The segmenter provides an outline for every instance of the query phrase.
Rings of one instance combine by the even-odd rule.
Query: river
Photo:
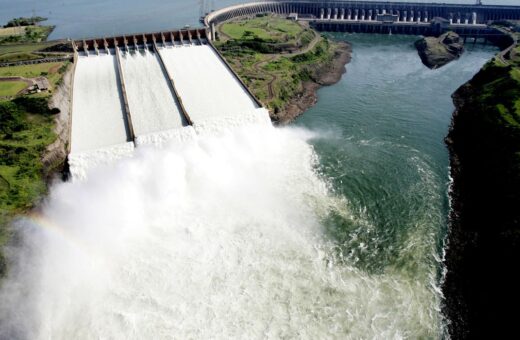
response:
[[[166,337],[175,334],[182,338],[282,338],[441,338],[444,332],[439,286],[443,271],[441,263],[448,211],[448,154],[443,141],[450,123],[453,106],[450,95],[467,80],[497,51],[492,46],[469,46],[461,58],[436,71],[424,68],[413,46],[416,37],[336,33],[329,36],[353,43],[353,57],[341,82],[318,91],[318,102],[288,128],[251,127],[203,137],[192,143],[159,150],[143,148],[136,157],[94,174],[84,183],[56,185],[40,214],[19,222],[26,239],[14,271],[0,295],[7,307],[0,308],[4,335],[17,338]],[[194,3],[174,2],[167,4],[120,1],[122,13],[117,3],[69,1],[16,2],[0,18],[30,14],[32,8],[58,25],[53,37],[72,37],[160,29],[197,23],[198,9]]]
[[[462,84],[471,78],[497,50],[492,46],[469,46],[461,58],[438,70],[430,70],[422,64],[413,45],[416,37],[357,34],[337,34],[329,34],[333,38],[350,42],[353,48],[352,61],[347,66],[347,73],[338,84],[318,90],[318,104],[301,115],[296,124],[319,132],[320,137],[312,142],[320,159],[319,172],[332,182],[335,193],[348,199],[348,210],[342,214],[331,214],[326,224],[330,233],[338,242],[338,249],[347,262],[371,274],[398,273],[401,278],[418,287],[429,287],[432,293],[428,302],[417,299],[408,302],[438,305],[438,288],[443,269],[439,262],[442,257],[448,210],[449,162],[448,153],[443,140],[447,133],[454,107],[450,95]]]

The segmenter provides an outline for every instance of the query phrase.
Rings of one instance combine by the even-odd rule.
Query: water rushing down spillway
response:
[[[160,64],[160,61],[157,55],[146,49],[144,50],[122,53],[121,59],[123,75],[131,114],[133,127],[136,137],[142,136],[150,133],[177,128],[181,128],[187,125],[176,99],[169,85],[169,81]]]
[[[73,98],[71,152],[75,153],[89,151],[108,146],[122,144],[128,141],[128,128],[123,107],[123,100],[115,54],[113,53],[109,55],[105,54],[86,56],[79,56],[75,72]]]
[[[203,123],[210,120],[242,115],[248,112],[254,111],[258,107],[252,99],[218,56],[210,45],[191,45],[162,48],[158,51],[162,56],[166,67],[173,76],[177,90],[190,117],[195,124]]]
[[[72,146],[69,162],[73,178],[84,178],[90,168],[131,155],[134,147],[130,141],[138,145],[162,145],[170,141],[182,142],[194,138],[196,134],[206,133],[241,125],[245,122],[252,123],[265,119],[265,110],[258,105],[213,49],[207,44],[195,45],[186,43],[182,45],[162,47],[159,55],[142,46],[138,50],[119,52],[119,59],[114,49],[108,54],[101,50],[100,55],[83,56],[79,58],[75,76],[72,130]],[[188,126],[190,116],[194,126]],[[123,103],[126,96],[128,107]],[[184,103],[185,114],[180,102]],[[176,97],[175,89],[180,98]]]

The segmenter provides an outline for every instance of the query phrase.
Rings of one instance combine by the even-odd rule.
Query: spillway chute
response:
[[[101,159],[106,156],[107,161],[121,158],[111,156],[109,150],[113,150],[114,155],[131,154],[129,143],[136,147],[143,145],[161,146],[171,142],[181,144],[194,139],[199,134],[213,133],[244,125],[270,123],[268,112],[257,101],[209,41],[198,31],[179,31],[169,33],[170,41],[166,38],[168,34],[147,34],[98,40],[83,41],[84,51],[77,58],[72,115],[71,151],[69,164],[73,176],[84,177],[89,169],[103,163]]]

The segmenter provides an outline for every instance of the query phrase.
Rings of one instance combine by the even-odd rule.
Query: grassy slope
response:
[[[16,215],[26,212],[47,190],[45,179],[48,169],[44,169],[41,161],[44,151],[56,138],[54,131],[54,115],[48,108],[49,93],[43,93],[16,98],[10,101],[0,101],[0,240],[0,278],[5,270],[5,262],[2,256],[1,249],[9,238],[8,223]],[[44,72],[54,72],[49,77],[54,85],[59,83],[68,64],[57,63],[5,68],[0,68],[0,74],[12,76],[37,76]]]
[[[25,65],[9,67],[0,67],[0,77],[19,76],[29,78],[37,77],[44,73],[48,73],[51,69],[57,66],[59,67],[63,64],[58,62],[56,63],[46,63],[30,65]]]
[[[273,119],[276,119],[276,114],[284,109],[290,99],[302,91],[302,82],[313,78],[317,64],[331,61],[334,55],[335,45],[326,39],[319,37],[320,41],[308,53],[292,56],[281,56],[273,44],[292,44],[298,48],[304,48],[314,39],[314,32],[292,21],[271,16],[267,16],[248,20],[240,20],[222,24],[221,31],[233,38],[233,40],[225,40],[216,44],[227,60],[233,67],[258,99],[274,113]],[[247,32],[258,32],[259,35],[243,34]]]
[[[57,42],[46,42],[46,40],[54,28],[53,26],[28,25],[27,26],[0,28],[0,63],[39,59],[43,57],[41,54],[36,54],[35,52],[57,44]]]
[[[3,97],[14,96],[19,92],[24,89],[27,85],[25,82],[21,81],[11,81],[7,82],[0,82],[0,97]]]
[[[53,132],[54,124],[53,115],[47,108],[47,98],[28,98],[25,102],[17,100],[0,102],[0,114],[2,118],[2,127],[0,131],[0,249],[8,239],[8,230],[7,225],[14,216],[30,209],[39,197],[46,192],[43,166],[41,160],[45,148],[55,140],[57,135]],[[5,264],[0,251],[0,277],[5,268]]]
[[[0,77],[17,77],[33,78],[41,76],[45,76],[49,81],[52,87],[51,91],[58,85],[62,78],[62,75],[69,62],[55,62],[53,63],[46,63],[8,67],[0,67]],[[13,95],[6,92],[2,91],[2,84],[7,84],[0,82],[0,97]],[[44,93],[32,94],[31,96],[36,97],[44,97],[49,94]]]
[[[51,46],[56,45],[56,42],[39,42],[41,43],[15,44],[0,45],[0,63],[7,62],[14,62],[24,60],[30,60],[39,59],[43,56],[33,53],[46,48]]]
[[[14,27],[0,28],[0,38],[7,36],[16,35],[21,35],[25,34],[25,26],[17,26],[19,27]]]
[[[22,30],[15,30],[11,35],[6,34],[14,28],[3,28],[4,32],[0,31],[0,44],[27,43],[35,43],[45,41],[50,34],[54,28],[53,26],[40,26],[34,25],[30,26],[24,26]]]
[[[270,16],[263,17],[259,17],[246,21],[242,20],[233,22],[223,25],[222,32],[233,39],[241,39],[248,30],[261,39],[282,42],[295,42],[298,35],[302,32],[302,28],[294,22],[282,18]]]
[[[50,170],[43,168],[42,157],[46,148],[58,138],[54,132],[54,112],[48,109],[49,93],[42,92],[37,94],[0,101],[0,278],[5,273],[6,265],[2,252],[3,247],[10,237],[8,225],[14,216],[25,212],[32,207],[35,203],[47,190],[45,178]],[[58,44],[60,42],[44,42],[55,27],[34,25],[45,18],[29,18],[29,26],[0,29],[0,62],[8,62],[24,60],[40,59],[43,55],[34,53]],[[32,78],[45,75],[51,84],[51,92],[60,82],[69,64],[68,63],[49,63],[0,68],[0,77],[19,77]],[[0,82],[0,96],[11,96],[25,85],[20,82]],[[19,18],[19,22],[28,18]]]

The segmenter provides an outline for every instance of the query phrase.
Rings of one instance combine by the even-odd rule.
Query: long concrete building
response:
[[[402,23],[428,22],[435,17],[443,18],[454,24],[485,24],[493,20],[520,20],[520,6],[502,5],[485,5],[477,4],[473,5],[461,4],[431,3],[397,2],[369,1],[320,1],[298,0],[289,1],[285,0],[274,1],[252,2],[228,7],[210,13],[205,19],[205,24],[209,26],[239,16],[268,12],[283,14],[296,13],[301,17],[322,20],[337,20],[364,21],[390,20]]]
[[[205,25],[211,29],[211,38],[216,39],[216,26],[220,23],[237,17],[254,15],[264,13],[274,13],[289,16],[294,19],[308,21],[316,29],[326,31],[338,31],[351,32],[437,35],[448,30],[454,31],[466,38],[481,38],[500,39],[501,33],[488,27],[489,22],[500,20],[520,20],[520,6],[446,4],[442,3],[387,2],[377,1],[347,1],[272,0],[261,2],[253,2],[231,6],[209,13],[204,19]]]

